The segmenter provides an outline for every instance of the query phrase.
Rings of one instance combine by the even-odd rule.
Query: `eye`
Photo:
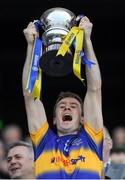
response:
[[[72,108],[77,108],[77,104],[74,103],[69,106]]]
[[[63,108],[65,108],[65,105],[60,105],[59,107],[62,109]]]
[[[71,105],[71,108],[76,108],[76,105]]]
[[[7,162],[9,163],[10,162],[12,158],[7,158]]]
[[[21,159],[21,156],[20,155],[16,155],[15,158],[17,159]]]

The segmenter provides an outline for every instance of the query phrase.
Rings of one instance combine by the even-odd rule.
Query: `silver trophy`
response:
[[[72,48],[63,58],[61,55],[57,56],[56,55],[59,48],[62,43],[64,38],[72,27],[76,25],[77,23],[75,14],[69,10],[64,8],[56,7],[58,8],[52,8],[45,11],[40,18],[40,20],[43,26],[43,30],[42,37],[41,36],[43,43],[43,53],[40,59],[40,67],[42,68],[43,72],[51,76],[57,77],[61,77],[66,75],[72,72],[73,55],[72,50],[73,52]]]

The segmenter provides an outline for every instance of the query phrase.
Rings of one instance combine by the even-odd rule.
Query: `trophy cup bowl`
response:
[[[73,57],[71,48],[70,50],[64,57],[60,55],[58,56],[56,56],[58,50],[63,41],[64,38],[73,26],[76,25],[76,17],[74,13],[67,9],[59,7],[55,7],[57,8],[52,8],[45,11],[40,18],[41,24],[42,22],[44,32],[43,33],[41,39],[42,37],[43,47],[43,53],[40,59],[40,64],[39,64],[43,72],[51,76],[57,77],[61,77],[67,75],[72,72],[72,65]]]

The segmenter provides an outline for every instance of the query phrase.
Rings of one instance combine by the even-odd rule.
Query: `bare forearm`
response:
[[[34,97],[33,99],[32,94],[26,91],[26,87],[31,66],[32,54],[32,50],[33,52],[35,38],[39,36],[38,32],[36,30],[36,26],[35,28],[34,22],[30,22],[24,31],[23,30],[27,43],[27,49],[26,58],[23,70],[22,79],[23,95],[24,93],[25,104],[27,116],[28,122],[29,131],[32,133],[37,131],[43,124],[46,120],[47,120],[46,115],[43,104],[42,103],[39,99],[34,100]]]
[[[39,99],[36,99],[34,102],[33,98],[32,98],[29,96],[25,96],[25,104],[27,115],[28,125],[30,133],[36,132],[44,123],[47,119],[43,104]]]
[[[92,64],[91,69],[88,69],[86,66],[86,71],[87,85],[88,89],[92,90],[96,90],[101,88],[101,76],[99,67],[97,59],[95,54],[94,51],[92,43],[90,39],[86,39],[88,40],[85,40],[84,45],[85,55],[86,53],[87,58],[95,63],[95,65],[93,65]]]
[[[86,16],[81,19],[79,27],[82,29],[84,29],[84,43],[83,48],[84,46],[84,51],[88,59],[94,62],[96,64],[91,66],[91,69],[88,69],[88,67],[86,67],[87,88],[87,92],[85,96],[83,108],[84,114],[84,121],[86,121],[89,125],[91,127],[98,132],[103,127],[103,123],[101,101],[101,77],[99,67],[96,56],[95,55],[93,47],[91,40],[91,34],[93,25],[87,17]]]
[[[26,91],[26,86],[28,78],[30,68],[31,64],[32,53],[33,45],[29,44],[27,48],[27,52],[26,59],[23,71],[22,81],[23,85],[23,92],[25,101],[25,105],[27,114],[28,124],[29,130],[32,134],[32,132],[36,132],[44,123],[47,120],[46,115],[43,104],[39,99],[34,100],[31,94]]]

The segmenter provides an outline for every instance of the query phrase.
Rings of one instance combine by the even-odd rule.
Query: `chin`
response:
[[[10,177],[13,179],[22,179],[21,175],[17,174],[14,175]]]
[[[64,133],[71,134],[75,134],[80,130],[78,129],[74,129],[67,128],[63,129]]]

